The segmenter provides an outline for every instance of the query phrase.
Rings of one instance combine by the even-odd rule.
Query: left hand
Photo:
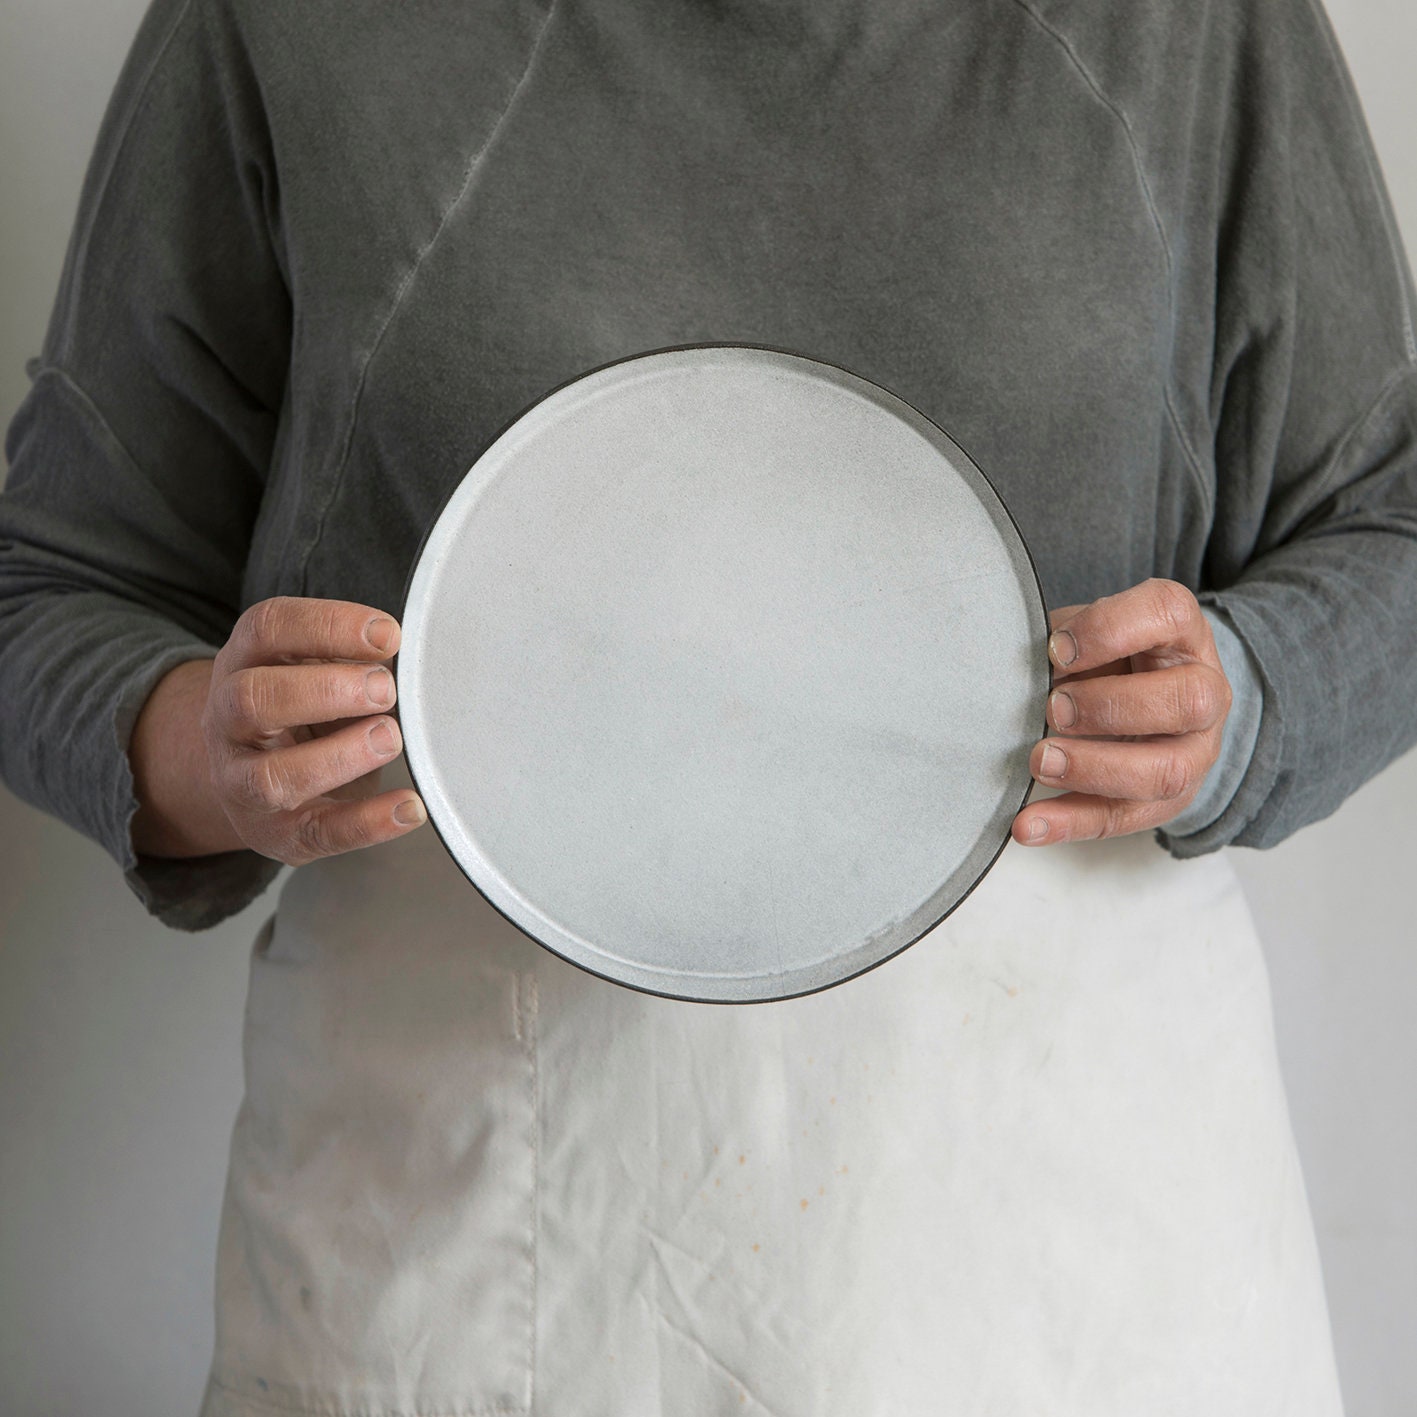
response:
[[[1054,611],[1048,651],[1056,670],[1045,717],[1052,734],[1034,747],[1029,761],[1033,777],[1044,786],[1065,789],[1061,796],[1031,803],[1014,818],[1011,835],[1019,844],[1036,846],[1114,836],[1161,827],[1190,804],[1220,753],[1223,727],[1232,697],[1208,623],[1191,591],[1173,581],[1155,579],[1087,605]]]

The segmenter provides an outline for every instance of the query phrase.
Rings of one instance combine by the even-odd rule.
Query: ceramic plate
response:
[[[1032,563],[1013,520],[982,473],[943,431],[898,397],[840,368],[780,350],[717,344],[655,351],[594,370],[546,395],[499,436],[460,483],[430,531],[410,581],[398,668],[400,713],[410,771],[447,850],[491,904],[548,950],[606,979],[668,997],[729,1003],[780,999],[836,985],[902,951],[947,915],[992,866],[1029,791],[1028,752],[1041,733],[1048,680],[1045,608]]]

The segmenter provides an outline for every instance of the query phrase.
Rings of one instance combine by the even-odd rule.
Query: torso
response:
[[[1056,37],[1017,4],[839,6],[809,23],[807,7],[619,4],[555,6],[426,7],[399,28],[409,82],[392,99],[377,81],[383,37],[367,12],[340,19],[338,54],[324,52],[319,25],[301,22],[306,64],[341,65],[349,106],[314,116],[299,106],[298,64],[268,80],[274,150],[290,174],[284,223],[298,310],[289,402],[248,578],[250,597],[293,590],[397,606],[418,540],[447,493],[498,429],[545,391],[589,367],[650,348],[697,341],[767,343],[839,363],[901,394],[953,434],[999,487],[1030,541],[1051,603],[1078,602],[1158,573],[1199,580],[1210,501],[1171,414],[1173,290],[1169,255],[1127,127]],[[389,127],[372,161],[373,125]]]
[[[776,1006],[681,1005],[616,989],[551,958],[483,905],[426,831],[365,857],[302,868],[253,956],[246,1104],[236,1130],[220,1267],[218,1354],[206,1417],[248,1417],[273,1402],[302,1410],[575,1414],[935,1414],[1324,1414],[1338,1411],[1321,1284],[1275,1063],[1262,962],[1227,864],[1171,862],[1147,839],[1044,855],[1012,849],[952,921],[876,972],[838,990]],[[297,308],[288,403],[246,580],[249,599],[281,591],[345,597],[396,609],[422,531],[480,450],[527,403],[585,368],[650,348],[695,341],[759,342],[828,359],[894,390],[944,426],[989,474],[1021,524],[1052,604],[1082,601],[1159,573],[1199,582],[1212,500],[1203,434],[1204,372],[1176,366],[1176,263],[1185,255],[1122,107],[1069,40],[1021,2],[808,6],[667,3],[341,4],[327,14],[253,5],[245,38],[261,67],[282,194],[283,253]]]

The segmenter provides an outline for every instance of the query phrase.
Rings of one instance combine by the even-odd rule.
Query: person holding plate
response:
[[[1269,846],[1329,812],[1417,737],[1417,363],[1411,283],[1353,90],[1325,18],[1313,0],[1097,0],[1066,7],[1035,0],[535,0],[406,6],[154,0],[100,131],[48,336],[7,441],[11,478],[0,504],[0,765],[13,789],[102,841],[155,916],[193,930],[227,917],[296,865],[252,951],[244,1102],[235,1125],[218,1260],[217,1341],[204,1417],[305,1413],[1029,1413],[1332,1414],[1340,1411],[1320,1274],[1275,1058],[1263,961],[1223,845]],[[1047,723],[1029,762],[1044,795],[1017,814],[1012,844],[961,910],[892,962],[839,988],[752,1008],[688,1004],[615,987],[545,952],[484,903],[445,856],[401,763],[394,674],[406,577],[437,508],[502,425],[548,390],[591,368],[647,350],[706,341],[786,347],[856,372],[948,428],[990,474],[1032,550],[1053,618]]]

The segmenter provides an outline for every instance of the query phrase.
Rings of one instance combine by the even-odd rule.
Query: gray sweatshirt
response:
[[[1411,285],[1356,99],[1326,20],[1313,0],[433,0],[414,5],[361,0],[155,0],[99,133],[48,336],[6,444],[12,473],[0,506],[0,768],[13,789],[104,843],[149,907],[171,923],[199,928],[243,906],[277,869],[249,852],[176,863],[136,858],[127,835],[135,804],[125,745],[155,681],[180,660],[214,652],[244,605],[276,593],[355,598],[396,612],[419,538],[449,490],[505,422],[552,386],[595,364],[671,343],[737,341],[776,345],[841,364],[901,394],[950,431],[994,480],[1030,542],[1050,604],[1080,603],[1160,574],[1193,586],[1249,664],[1263,707],[1212,823],[1160,839],[1177,855],[1276,842],[1324,814],[1417,738],[1417,384]]]

